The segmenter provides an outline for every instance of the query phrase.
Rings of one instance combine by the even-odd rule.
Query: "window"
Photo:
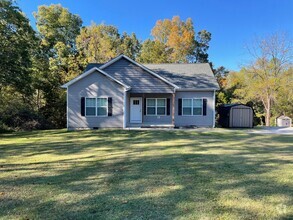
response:
[[[106,116],[107,114],[108,105],[107,107],[108,102],[108,99],[106,98],[97,98],[97,116]]]
[[[201,99],[193,99],[193,115],[202,115],[203,104],[203,100]]]
[[[96,116],[96,98],[86,98],[86,116]]]
[[[165,115],[166,113],[166,99],[156,99],[157,103],[157,115]]]
[[[164,98],[148,98],[146,101],[147,115],[166,115],[166,99]]]
[[[133,105],[139,105],[139,100],[133,100]]]
[[[182,111],[183,115],[202,115],[203,111],[203,99],[183,99],[182,106]]]
[[[108,112],[108,98],[86,98],[85,106],[85,110],[86,116],[107,116]]]

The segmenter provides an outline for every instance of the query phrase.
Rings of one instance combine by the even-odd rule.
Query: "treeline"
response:
[[[225,69],[219,68],[216,74],[221,89],[218,93],[217,98],[217,106],[226,103],[243,103],[252,106],[256,115],[256,123],[259,124],[269,126],[274,126],[276,118],[281,115],[286,115],[293,118],[293,70],[292,61],[293,57],[292,50],[292,39],[284,33],[276,33],[260,39],[257,38],[247,46],[247,50],[250,56],[249,62],[245,65],[244,64],[239,72],[232,72],[228,73]]]
[[[93,23],[89,26],[84,26],[81,18],[60,5],[40,6],[34,14],[37,31],[33,29],[28,20],[17,5],[8,0],[1,0],[0,5],[0,114],[0,130],[11,129],[15,130],[61,128],[66,125],[66,93],[59,87],[81,73],[87,64],[92,62],[103,63],[122,53],[142,63],[204,62],[208,62],[208,56],[207,52],[211,38],[211,34],[204,30],[196,33],[191,18],[183,22],[177,15],[171,19],[159,20],[152,30],[153,39],[149,39],[143,42],[138,39],[135,34],[120,33],[116,26],[110,25]]]
[[[183,22],[178,15],[172,18],[157,21],[151,32],[153,38],[143,41],[139,40],[134,33],[120,33],[116,26],[110,25],[93,23],[88,26],[84,26],[81,18],[60,5],[40,6],[34,14],[37,30],[34,30],[20,8],[10,0],[0,0],[0,130],[21,130],[59,128],[66,127],[66,93],[60,86],[80,74],[88,63],[94,62],[103,63],[122,53],[141,63],[193,63],[210,62],[208,55],[209,44],[212,34],[205,30],[196,32],[191,18]],[[293,117],[292,66],[292,56],[289,55],[292,51],[285,40],[277,37],[273,37],[258,44],[254,51],[253,62],[245,67],[238,73],[230,73],[223,67],[215,68],[214,72],[221,87],[217,95],[217,105],[225,103],[238,102],[251,104],[260,118],[266,116],[267,126],[271,115],[287,114]]]

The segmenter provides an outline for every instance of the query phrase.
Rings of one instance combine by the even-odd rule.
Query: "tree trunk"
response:
[[[267,102],[266,115],[265,120],[266,126],[270,126],[270,117],[271,103],[271,99],[269,98],[268,97]]]

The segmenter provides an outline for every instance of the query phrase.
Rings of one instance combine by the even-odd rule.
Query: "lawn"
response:
[[[120,130],[102,130],[71,132],[60,130],[25,132],[0,135],[0,219],[161,219],[293,219],[293,136],[247,134],[245,130],[233,130],[215,129],[213,130],[132,131]]]

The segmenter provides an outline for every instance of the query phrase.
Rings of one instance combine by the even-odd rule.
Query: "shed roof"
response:
[[[292,119],[290,117],[282,115],[282,116],[277,117],[277,119]]]

